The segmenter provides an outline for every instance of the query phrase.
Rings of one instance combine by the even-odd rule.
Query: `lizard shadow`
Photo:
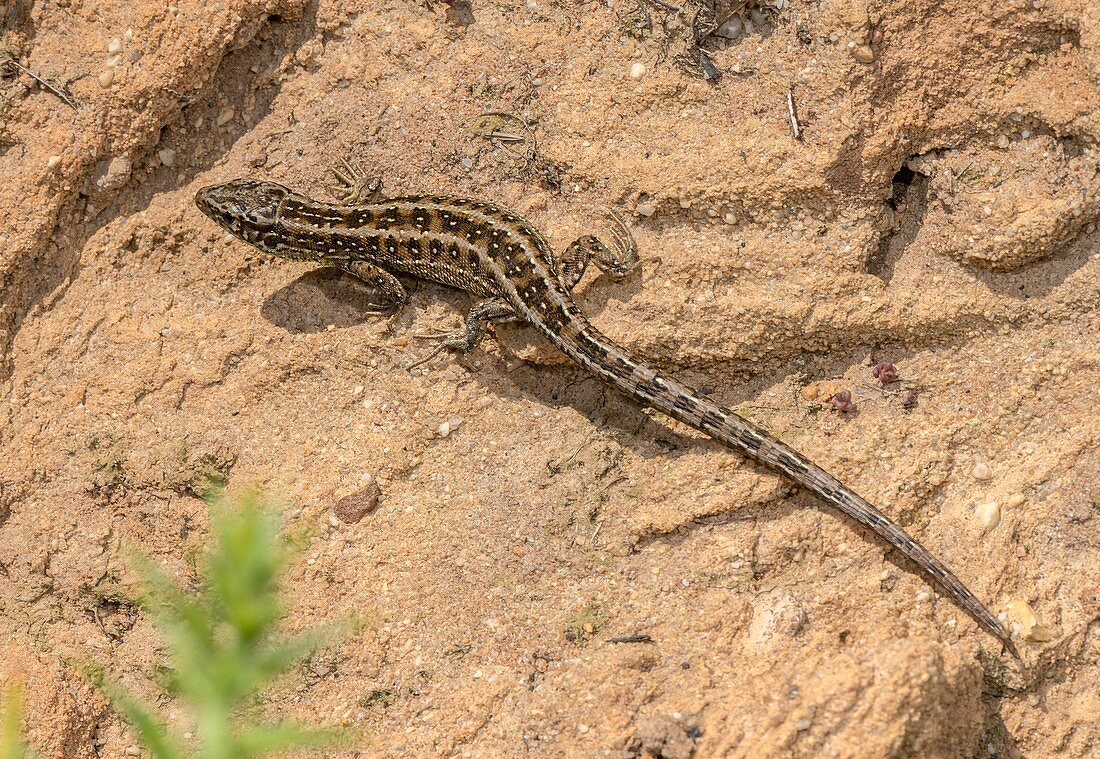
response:
[[[272,324],[295,334],[323,332],[330,328],[350,328],[389,318],[400,323],[410,322],[414,317],[408,306],[391,313],[377,311],[380,305],[372,289],[361,281],[333,267],[321,267],[310,270],[268,295],[261,306],[261,315]],[[415,293],[419,286],[418,280],[406,277],[402,282],[410,294]]]

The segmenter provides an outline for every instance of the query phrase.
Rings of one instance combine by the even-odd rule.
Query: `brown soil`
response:
[[[28,738],[51,757],[122,756],[135,737],[77,672],[80,661],[100,661],[145,693],[162,645],[149,621],[127,602],[126,546],[148,552],[180,572],[206,538],[206,509],[196,494],[210,473],[228,473],[230,488],[258,484],[287,498],[292,526],[315,528],[314,544],[287,580],[294,628],[362,613],[368,627],[307,665],[268,699],[270,714],[359,725],[371,741],[363,756],[1095,756],[1100,749],[1100,503],[1098,315],[1100,300],[1100,6],[1090,0],[789,0],[765,26],[712,53],[718,82],[678,64],[690,22],[651,1],[475,0],[469,26],[459,10],[407,0],[226,0],[13,2],[0,6],[4,48],[28,68],[71,93],[76,110],[20,72],[0,79],[0,373],[5,401],[0,419],[0,679],[26,683]],[[428,348],[411,335],[456,324],[467,297],[424,284],[394,319],[367,315],[366,293],[349,277],[264,257],[225,237],[192,204],[197,187],[246,174],[324,195],[327,168],[345,154],[383,175],[390,192],[455,192],[493,199],[523,212],[561,248],[618,206],[643,250],[642,272],[620,284],[589,275],[578,298],[599,326],[643,357],[744,412],[835,472],[908,527],[998,612],[1029,603],[1039,619],[1016,664],[969,618],[873,539],[796,488],[687,429],[643,411],[555,357],[527,328],[502,326],[469,357],[445,356],[410,374],[402,368]],[[343,502],[360,521],[341,522],[332,509],[372,481],[382,498]],[[870,366],[890,360],[903,381],[880,390]],[[827,402],[838,389],[852,391],[858,412],[841,416]],[[974,507],[995,500],[1001,522],[985,530]],[[786,94],[791,91],[804,139],[793,139]],[[487,138],[492,129],[525,137],[524,143]],[[609,643],[640,632],[652,643]]]

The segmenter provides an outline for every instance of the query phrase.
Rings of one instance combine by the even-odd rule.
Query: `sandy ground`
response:
[[[0,445],[0,679],[26,682],[29,738],[50,757],[122,757],[135,738],[76,671],[78,661],[101,661],[143,693],[163,652],[152,624],[128,602],[127,546],[152,554],[182,575],[207,534],[201,484],[211,473],[284,495],[292,523],[317,535],[287,580],[292,628],[362,614],[366,629],[309,662],[266,700],[269,714],[360,726],[370,742],[361,756],[922,756],[1095,756],[1100,754],[1100,503],[1098,319],[1100,300],[1100,8],[1088,0],[831,0],[763,6],[728,44],[705,39],[718,80],[705,81],[689,33],[697,2],[677,14],[652,1],[474,0],[472,24],[457,6],[398,1],[10,1],[0,6],[5,51],[71,96],[75,109],[12,68],[0,82]],[[524,327],[502,326],[468,357],[443,356],[411,374],[402,368],[429,347],[412,335],[457,324],[467,296],[424,284],[394,319],[367,315],[367,294],[347,276],[264,257],[225,237],[191,202],[198,187],[242,175],[269,178],[324,197],[329,166],[346,154],[383,175],[390,192],[455,192],[493,199],[523,212],[559,246],[601,225],[608,205],[627,218],[643,253],[642,271],[620,284],[589,275],[578,298],[600,327],[647,359],[751,417],[835,472],[906,526],[1024,635],[1020,664],[874,539],[778,477],[609,391],[560,359]],[[382,490],[379,508],[353,525],[334,517],[337,501],[374,483]],[[903,381],[882,389],[870,367],[892,361]],[[847,388],[858,410],[842,416],[827,400]],[[643,633],[653,642],[611,644],[609,639]],[[803,135],[792,136],[788,91]]]

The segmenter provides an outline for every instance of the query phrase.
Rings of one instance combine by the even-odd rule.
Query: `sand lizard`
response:
[[[236,237],[260,250],[283,258],[340,267],[379,291],[387,307],[396,309],[406,301],[406,290],[394,274],[404,274],[458,288],[480,298],[468,313],[464,329],[443,338],[439,347],[469,351],[480,341],[489,322],[524,321],[535,328],[575,363],[639,402],[655,408],[789,478],[860,523],[903,553],[1014,655],[1018,656],[1008,631],[942,562],[870,503],[802,455],[735,413],[646,365],[597,330],[580,311],[570,294],[591,261],[614,278],[626,275],[639,258],[632,236],[620,221],[614,227],[614,252],[591,234],[576,240],[557,261],[546,238],[516,213],[489,202],[453,196],[381,197],[379,180],[369,181],[346,162],[347,173],[338,172],[345,203],[320,202],[269,181],[242,179],[201,189],[194,200],[204,213]]]

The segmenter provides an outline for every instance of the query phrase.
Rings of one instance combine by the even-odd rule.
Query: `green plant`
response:
[[[289,540],[280,537],[281,519],[259,494],[252,493],[232,502],[220,497],[211,502],[212,548],[199,562],[197,589],[183,589],[148,557],[136,556],[132,562],[145,587],[144,604],[167,643],[170,665],[158,680],[165,692],[186,701],[193,721],[193,741],[187,741],[148,706],[100,669],[90,674],[124,718],[132,724],[142,743],[156,759],[199,757],[206,759],[246,759],[298,747],[321,747],[347,741],[347,732],[286,723],[264,724],[254,717],[257,692],[298,661],[332,639],[344,624],[295,636],[280,635],[281,607],[277,593],[278,580],[294,548]]]
[[[3,699],[0,703],[0,759],[32,759],[39,755],[27,747],[21,737],[22,707],[22,688],[13,683],[6,687],[3,694]]]

